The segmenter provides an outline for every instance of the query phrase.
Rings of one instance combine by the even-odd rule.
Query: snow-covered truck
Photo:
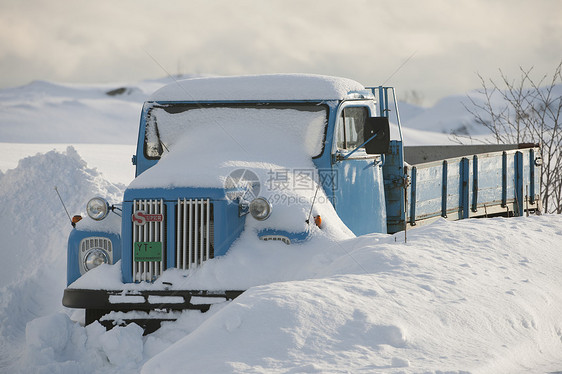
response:
[[[300,245],[323,235],[337,236],[338,230],[347,230],[356,235],[371,233],[393,233],[440,218],[453,219],[499,215],[517,215],[540,210],[540,150],[537,145],[501,145],[404,147],[394,89],[390,87],[366,87],[352,80],[325,76],[295,74],[236,77],[216,77],[181,80],[161,88],[143,106],[135,155],[136,177],[126,190],[122,202],[108,202],[102,197],[95,197],[88,202],[84,219],[76,223],[68,242],[67,286],[62,299],[66,307],[86,309],[85,324],[99,320],[108,327],[116,320],[137,322],[150,331],[158,327],[162,320],[174,319],[178,311],[190,309],[208,310],[213,303],[237,298],[245,289],[185,286],[184,278],[209,262],[225,256],[243,234],[255,237],[264,245]],[[113,278],[95,268],[107,263],[118,269]],[[389,126],[389,115],[394,117],[396,125]]]

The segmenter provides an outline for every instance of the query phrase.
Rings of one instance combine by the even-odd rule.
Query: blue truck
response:
[[[540,211],[540,149],[538,145],[489,145],[404,147],[394,88],[388,87],[366,87],[349,79],[303,74],[276,75],[196,78],[177,81],[158,90],[144,104],[141,114],[137,148],[133,160],[136,170],[135,179],[125,191],[123,201],[109,203],[102,197],[94,197],[86,204],[87,217],[75,224],[68,241],[67,282],[62,304],[67,307],[85,309],[85,324],[98,320],[110,328],[115,319],[107,316],[113,312],[130,313],[124,320],[140,323],[148,333],[159,327],[162,320],[174,319],[173,312],[191,309],[206,311],[217,300],[231,300],[240,295],[244,289],[185,289],[158,279],[171,269],[187,272],[225,254],[249,226],[259,239],[294,245],[314,239],[313,231],[329,227],[319,212],[331,209],[352,234],[395,233],[442,218],[454,220],[474,217],[517,216]],[[102,264],[121,266],[121,286],[106,285],[91,271]],[[128,287],[132,285],[156,283],[159,287]],[[164,317],[149,317],[153,311],[163,312]],[[324,210],[316,210],[323,198]],[[297,190],[310,187],[304,194]],[[391,116],[395,125],[388,124]]]

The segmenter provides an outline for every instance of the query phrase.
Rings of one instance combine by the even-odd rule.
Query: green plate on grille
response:
[[[162,261],[162,242],[134,242],[134,261],[139,262],[155,262]]]

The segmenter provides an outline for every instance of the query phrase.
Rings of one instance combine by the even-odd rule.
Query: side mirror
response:
[[[366,118],[365,125],[364,134],[365,148],[367,154],[384,154],[388,153],[390,141],[390,129],[388,117],[370,117]]]

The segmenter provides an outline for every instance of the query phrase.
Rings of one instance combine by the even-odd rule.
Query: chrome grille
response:
[[[152,281],[162,274],[165,268],[166,238],[166,218],[164,201],[162,199],[158,200],[135,200],[133,204],[133,214],[140,211],[152,215],[162,215],[163,219],[159,221],[148,221],[143,224],[139,225],[133,223],[133,238],[132,242],[133,260],[133,279],[136,281]],[[134,248],[135,242],[162,242],[162,261],[138,262],[134,260]]]
[[[292,244],[291,243],[291,241],[288,237],[281,235],[265,235],[259,238],[264,241],[280,241],[288,245]]]
[[[146,215],[162,215],[161,220],[157,222],[149,220],[142,224],[132,224],[132,242],[131,247],[133,262],[133,278],[134,282],[147,281],[153,281],[159,277],[166,268],[167,236],[166,230],[175,230],[175,267],[181,269],[188,269],[198,265],[207,260],[214,257],[214,230],[213,205],[209,199],[185,199],[178,199],[175,209],[175,215],[168,218],[175,219],[175,222],[167,222],[166,205],[162,199],[138,200],[133,200],[133,217],[138,211]],[[141,242],[162,242],[162,261],[141,261],[135,260],[135,244]],[[169,244],[174,247],[174,242]]]
[[[176,267],[182,269],[187,269],[198,265],[214,256],[213,249],[214,230],[212,205],[209,199],[178,199],[176,214]]]

